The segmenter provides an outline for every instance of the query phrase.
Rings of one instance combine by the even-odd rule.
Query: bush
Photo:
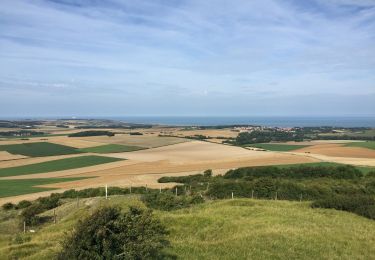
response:
[[[106,207],[97,210],[90,216],[84,220],[79,222],[72,233],[66,237],[62,244],[62,250],[58,255],[58,259],[164,259],[168,256],[162,250],[170,244],[166,239],[167,231],[165,227],[156,219],[152,215],[150,210],[145,211],[137,208],[131,207],[127,213],[121,213],[120,209],[111,207]]]
[[[70,134],[68,137],[78,137],[95,136],[114,136],[115,134],[115,133],[108,131],[93,130],[91,131],[84,131]]]
[[[31,202],[26,200],[23,200],[19,202],[16,207],[18,209],[23,209],[28,207],[32,204]]]
[[[355,213],[362,216],[372,219],[375,219],[375,198],[368,196],[335,196],[331,197],[316,201],[312,203],[311,207],[316,208],[331,208]]]
[[[203,203],[204,199],[200,196],[199,195],[193,196],[176,196],[170,193],[149,193],[151,194],[146,194],[141,197],[142,201],[149,207],[155,209],[164,210],[166,211],[175,210],[188,207],[195,204]]]
[[[2,208],[5,210],[9,210],[15,208],[15,205],[12,203],[9,202],[4,204],[3,203]]]
[[[224,178],[229,179],[235,179],[244,178],[250,180],[263,177],[276,178],[302,179],[321,178],[346,179],[357,179],[363,177],[363,173],[356,168],[352,166],[348,165],[338,166],[306,166],[303,165],[299,166],[295,166],[282,168],[273,166],[253,167],[248,167],[240,168],[233,170],[229,170],[224,176]]]

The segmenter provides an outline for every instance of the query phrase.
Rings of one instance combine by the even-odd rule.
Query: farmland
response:
[[[4,197],[15,196],[45,191],[53,190],[56,188],[36,187],[37,186],[56,183],[63,182],[69,182],[84,179],[76,177],[77,178],[60,178],[38,179],[32,179],[10,180],[0,180],[0,198]]]
[[[74,157],[40,163],[21,166],[8,168],[0,168],[0,177],[16,176],[21,175],[27,175],[32,174],[66,170],[90,166],[118,161],[123,159],[116,158],[97,156],[82,156],[78,157]]]
[[[25,143],[6,145],[0,145],[0,151],[5,151],[9,153],[14,154],[28,156],[33,157],[50,156],[57,155],[76,154],[81,152],[74,148],[67,146],[45,142],[34,142],[32,143]]]
[[[267,150],[274,151],[291,151],[303,148],[308,147],[308,145],[295,145],[285,144],[267,143],[260,143],[256,144],[252,144],[248,146]]]
[[[308,202],[295,202],[245,199],[236,199],[232,200],[219,200],[194,206],[190,208],[170,212],[160,211],[153,212],[167,228],[170,232],[168,239],[172,242],[168,252],[182,259],[323,259],[329,258],[352,259],[358,258],[371,259],[375,252],[375,222],[371,220],[350,213],[327,209],[311,209]],[[109,200],[98,198],[82,199],[78,209],[74,199],[56,208],[57,224],[47,224],[37,228],[35,233],[21,235],[20,242],[16,243],[14,231],[18,225],[16,218],[11,216],[17,215],[17,211],[4,212],[0,209],[0,255],[10,258],[51,259],[60,249],[60,242],[65,232],[72,230],[78,220],[87,215],[100,205],[110,205],[117,206],[125,210],[130,206],[146,207],[136,196],[114,196]],[[52,210],[43,214],[47,216],[54,215]]]
[[[107,144],[109,145],[105,145],[93,147],[79,149],[79,151],[91,153],[113,153],[128,152],[140,150],[144,149],[146,148],[135,146],[130,146],[114,144]]]
[[[369,141],[365,142],[354,142],[346,144],[345,146],[352,147],[359,147],[364,148],[371,149],[375,150],[375,141]]]

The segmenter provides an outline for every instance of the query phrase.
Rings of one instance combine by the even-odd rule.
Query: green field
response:
[[[9,180],[0,180],[0,198],[5,197],[14,196],[33,193],[51,190],[54,190],[54,188],[49,188],[33,187],[35,186],[48,184],[55,183],[65,182],[79,180],[86,178],[44,178],[42,179],[31,179]]]
[[[79,151],[85,152],[96,153],[113,153],[128,152],[140,150],[144,149],[146,148],[135,146],[131,146],[115,144],[107,144],[109,145],[105,145],[93,147],[79,149]]]
[[[290,151],[300,149],[306,147],[308,147],[308,145],[291,145],[287,144],[263,143],[258,143],[256,144],[251,144],[246,146],[248,147],[252,147],[259,148],[272,151]]]
[[[167,251],[181,259],[374,259],[375,251],[375,221],[364,218],[350,213],[327,209],[311,209],[307,203],[281,201],[242,199],[220,200],[197,205],[191,208],[168,212],[156,211],[154,213],[170,231],[169,239],[172,247]],[[15,232],[18,228],[18,224],[15,219],[17,212],[13,211],[7,212],[0,210],[0,254],[6,259],[53,259],[60,246],[60,242],[64,234],[72,230],[77,221],[87,215],[100,205],[114,205],[126,209],[129,205],[145,207],[136,197],[126,196],[115,196],[107,200],[99,198],[82,199],[81,208],[77,209],[75,200],[56,208],[57,224],[46,224],[36,231],[22,236],[26,240],[19,242],[15,242]],[[53,210],[42,214],[52,216]]]
[[[7,145],[0,145],[0,151],[6,151],[12,154],[16,154],[21,155],[33,157],[52,156],[56,155],[77,154],[81,152],[75,148],[67,146],[56,144],[45,142],[37,142],[33,143],[27,143]]]
[[[354,147],[360,147],[364,148],[371,149],[375,150],[375,141],[367,141],[363,142],[353,142],[345,144],[345,146]]]
[[[24,175],[49,172],[66,170],[97,165],[107,163],[119,161],[124,159],[100,156],[91,155],[93,156],[82,156],[62,159],[33,164],[14,167],[6,168],[0,168],[0,177],[6,177],[11,176]]]

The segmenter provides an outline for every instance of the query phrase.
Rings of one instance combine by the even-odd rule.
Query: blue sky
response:
[[[375,115],[375,0],[188,0],[136,0],[59,0],[50,1],[30,0],[0,0],[0,116],[118,116],[141,115],[244,115],[262,116],[271,115],[292,116]]]

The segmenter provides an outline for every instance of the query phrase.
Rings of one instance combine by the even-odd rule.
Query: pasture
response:
[[[108,157],[99,156],[91,155],[86,156],[82,156],[62,159],[33,164],[13,167],[7,168],[0,168],[0,177],[16,176],[21,175],[25,175],[50,172],[66,170],[79,168],[91,166],[123,160],[123,159]]]
[[[307,202],[296,202],[245,199],[211,201],[189,208],[168,212],[155,210],[154,213],[170,232],[168,239],[172,242],[168,252],[181,259],[372,259],[375,254],[375,221],[350,213],[328,209],[312,209]],[[125,210],[130,206],[146,207],[136,196],[112,196],[109,201],[102,198],[94,198],[82,199],[78,208],[74,199],[56,209],[57,219],[57,224],[47,224],[37,228],[35,233],[29,233],[21,236],[21,242],[15,242],[17,224],[15,216],[17,211],[4,212],[0,209],[0,215],[4,216],[0,221],[0,255],[12,259],[52,259],[60,248],[60,242],[65,232],[72,230],[77,221],[87,215],[101,205],[108,205],[117,206]],[[53,209],[42,214],[46,216],[53,216]]]
[[[145,148],[137,146],[132,146],[113,144],[107,144],[109,145],[104,145],[92,147],[85,148],[79,149],[79,151],[91,153],[115,153],[128,152],[140,150],[145,149]]]
[[[252,144],[247,146],[249,147],[253,147],[267,150],[272,151],[291,151],[308,147],[308,145],[296,145],[286,144],[268,143],[256,143],[258,144]]]
[[[367,141],[365,142],[353,142],[345,144],[345,146],[352,147],[358,147],[370,149],[375,150],[375,141]]]
[[[76,149],[72,147],[56,144],[45,142],[34,142],[30,143],[25,143],[5,145],[0,145],[0,151],[5,151],[12,154],[23,155],[25,156],[36,157],[50,156],[59,155],[76,154],[81,152]]]
[[[56,188],[38,187],[37,186],[56,183],[74,181],[83,179],[85,178],[80,177],[78,178],[54,178],[32,179],[10,180],[0,180],[0,198],[19,195],[28,194],[45,191],[53,190]]]

